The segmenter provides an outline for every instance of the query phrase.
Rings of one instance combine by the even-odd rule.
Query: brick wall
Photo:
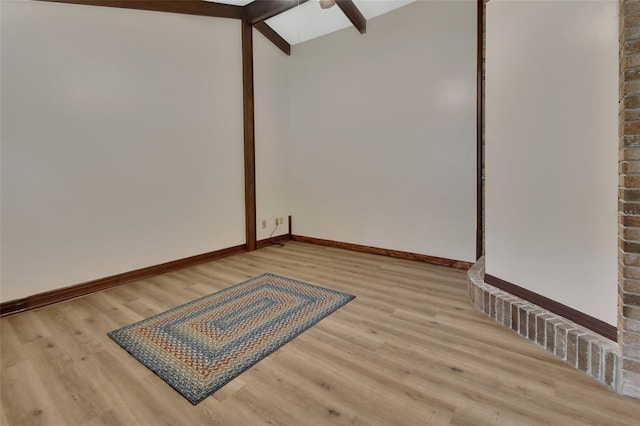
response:
[[[623,388],[623,378],[621,368],[623,361],[618,344],[562,317],[525,300],[508,293],[484,282],[484,258],[481,258],[468,272],[468,293],[470,301],[482,312],[527,339],[541,346],[558,357],[616,392],[621,392]]]
[[[620,86],[619,179],[619,283],[618,288],[619,300],[618,338],[622,357],[622,393],[640,398],[640,0],[620,0]]]

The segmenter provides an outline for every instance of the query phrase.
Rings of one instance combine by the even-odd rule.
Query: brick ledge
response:
[[[468,297],[473,305],[488,316],[550,352],[567,363],[618,393],[622,393],[622,359],[619,344],[560,316],[484,282],[485,266],[484,256],[468,270]]]

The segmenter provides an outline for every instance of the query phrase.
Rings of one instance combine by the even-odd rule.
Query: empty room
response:
[[[455,0],[1,0],[0,5],[0,425],[638,425],[640,421],[640,1]]]

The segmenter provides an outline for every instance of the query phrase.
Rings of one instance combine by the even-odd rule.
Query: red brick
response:
[[[629,371],[625,371],[625,373],[621,381],[621,393],[626,396],[638,399],[640,399],[640,373],[637,373]]]
[[[637,13],[640,12],[640,3],[636,2],[629,1],[625,1],[624,6],[624,12],[625,16],[629,16]]]
[[[634,345],[628,344],[624,346],[623,351],[623,356],[626,358],[630,358],[638,360],[640,360],[640,345]]]
[[[640,292],[640,280],[628,279],[623,278],[618,280],[621,288],[624,292],[633,292],[635,293]]]
[[[490,294],[490,308],[489,315],[490,317],[495,319],[496,317],[496,298],[495,294]]]
[[[633,149],[633,147],[625,147],[625,149],[621,149],[619,152],[619,160],[622,161],[627,161],[640,160],[640,149]],[[640,147],[640,137],[636,138],[638,139],[637,146]]]
[[[619,200],[618,205],[618,210],[621,214],[625,215],[636,216],[640,217],[640,203],[634,202],[625,202],[625,200]]]
[[[625,344],[640,345],[640,333],[639,333],[628,331],[623,330],[620,334],[622,339],[623,344]]]
[[[640,25],[640,15],[636,14],[632,15],[626,15],[623,22],[624,22],[624,27],[626,28],[633,27],[639,25]]]
[[[622,250],[626,253],[640,253],[640,243],[635,242],[631,242],[623,240],[620,244]],[[635,279],[640,278],[640,271],[630,270],[632,271],[623,271],[623,276],[626,278],[633,278]]]
[[[547,320],[545,324],[546,344],[545,346],[549,352],[555,353],[555,346],[556,338],[555,334],[557,326],[565,321],[557,318],[552,318]]]
[[[567,324],[560,324],[556,327],[556,331],[555,336],[556,336],[555,347],[555,355],[562,359],[566,359],[566,352],[568,332],[572,327]]]
[[[503,316],[503,312],[504,300],[505,296],[497,296],[496,299],[496,304],[495,306],[496,312],[494,317],[498,322],[502,322]]]
[[[629,109],[635,109],[640,108],[640,97],[637,95],[628,95],[626,96],[625,96],[623,104],[625,108]],[[640,40],[636,42],[640,45]]]
[[[580,370],[586,373],[589,368],[589,353],[590,343],[597,339],[592,335],[587,334],[585,335],[579,336],[578,340],[577,367]]]
[[[634,81],[640,79],[640,68],[633,68],[631,69],[625,69],[622,77],[627,81]],[[626,91],[628,92],[622,92],[629,94],[630,92]]]
[[[626,94],[626,96],[624,96],[623,102],[619,106],[619,110],[626,109],[636,109],[640,108],[640,99],[638,95],[639,94]],[[636,42],[636,43],[640,44],[640,40]],[[636,55],[640,56],[640,54]]]
[[[622,137],[622,147],[620,148],[636,148],[640,147],[640,135],[626,135]],[[621,126],[619,130],[623,130]]]
[[[628,359],[624,359],[622,368],[625,370],[632,371],[638,373],[640,373],[640,362],[634,360]]]
[[[625,135],[636,134],[640,134],[640,121],[635,121],[633,122],[625,122],[623,127]],[[640,76],[640,72],[638,76],[639,78]],[[638,43],[640,44],[640,40]]]
[[[622,270],[622,274],[624,278],[639,279],[640,279],[640,269],[639,267],[629,266],[625,266]],[[625,244],[635,244],[633,243],[629,243],[625,242]]]
[[[567,353],[566,360],[571,366],[577,367],[578,357],[578,336],[585,333],[582,329],[572,329],[568,331],[567,342],[567,347],[566,349]]]
[[[635,319],[639,319],[640,321],[640,307],[633,306],[629,306],[625,305],[622,309],[623,316],[629,318]],[[636,342],[640,344],[640,341]]]
[[[639,188],[640,186],[640,177],[636,176],[628,176],[624,175],[626,176],[619,176],[619,185],[626,188]]]
[[[513,331],[518,332],[519,322],[519,314],[520,310],[518,305],[517,302],[513,304],[512,303],[511,310],[511,326],[510,326]]]
[[[640,66],[640,54],[631,54],[623,56],[623,62],[622,60],[624,68],[631,68]],[[629,40],[631,39],[626,39]]]
[[[640,81],[634,80],[630,80],[632,81],[621,79],[622,82],[623,80],[622,88],[623,86],[622,92],[629,95],[634,94],[640,94]],[[640,26],[638,29],[639,35],[640,33]],[[640,34],[639,37],[637,38],[640,38]]]
[[[640,217],[636,216],[626,216],[620,213],[619,217],[620,223],[625,226],[629,226],[636,227],[640,226]]]
[[[626,266],[640,266],[640,254],[634,253],[624,253],[624,251],[620,250],[619,251],[619,257],[621,262]],[[621,240],[618,241],[621,242]]]
[[[619,329],[623,331],[628,331],[640,333],[640,320],[633,319],[629,318],[622,318],[619,322]],[[630,346],[629,345],[625,345],[625,349],[626,351],[626,346]]]
[[[626,111],[625,109],[623,116],[622,115],[622,120],[627,121],[636,121],[640,120],[640,109],[627,109]]]
[[[619,30],[619,49],[622,50],[625,42],[636,39],[640,38],[640,27],[636,27],[624,28],[622,26]]]
[[[620,200],[627,201],[636,202],[640,202],[640,189],[619,189],[618,194]]]
[[[622,235],[625,240],[634,240],[639,241],[640,239],[640,228],[636,227],[622,227]]]
[[[546,322],[554,317],[552,315],[547,313],[543,313],[536,317],[536,342],[542,346],[546,346],[546,335],[547,337]]]
[[[602,348],[595,342],[591,343],[589,363],[590,362],[589,370],[589,374],[593,377],[597,379],[601,379],[601,368],[602,352]]]
[[[520,334],[524,336],[528,337],[528,339],[533,341],[537,341],[536,337],[537,325],[536,319],[538,315],[539,315],[545,312],[535,307],[527,312],[527,317],[528,315],[527,322],[527,329],[523,331],[522,322],[520,325]]]
[[[640,307],[640,294],[625,292],[623,294],[623,302],[625,305],[638,306]]]
[[[604,381],[608,386],[613,387],[615,386],[616,370],[616,355],[610,352],[606,352],[605,356],[604,365]]]
[[[623,174],[640,174],[640,162],[633,162],[625,161],[620,163],[620,172]]]

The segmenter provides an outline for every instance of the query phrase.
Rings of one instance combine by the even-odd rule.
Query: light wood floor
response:
[[[640,425],[640,401],[619,397],[541,349],[477,312],[466,300],[466,272],[389,258],[292,242],[281,248],[271,247],[125,285],[85,297],[1,320],[1,425],[340,425],[477,425],[492,424],[515,425],[545,424]],[[354,294],[357,298],[271,355],[195,407],[108,338],[107,332],[265,272],[272,272]]]

